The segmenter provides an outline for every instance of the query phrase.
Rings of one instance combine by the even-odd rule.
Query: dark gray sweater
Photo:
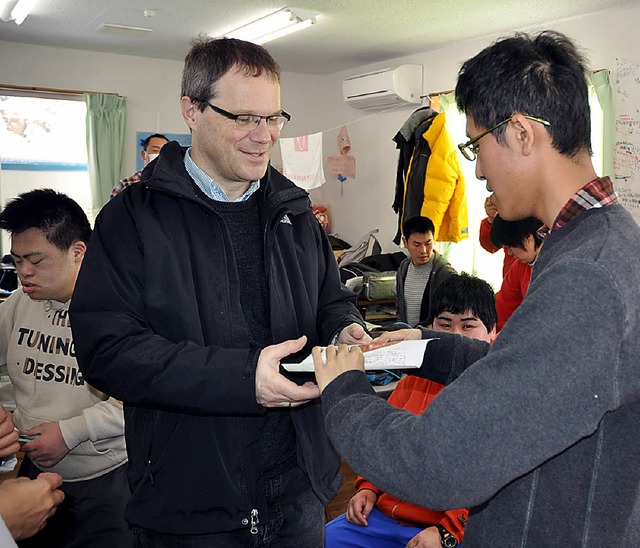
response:
[[[485,350],[474,341],[442,333],[440,342],[428,346],[422,373],[428,377],[427,365],[435,363],[439,380],[452,381],[420,417],[394,408],[373,394],[363,374],[346,372],[327,387],[322,396],[325,421],[333,443],[358,474],[396,496],[433,509],[472,507],[464,541],[465,548],[488,547],[570,547],[637,546],[640,538],[640,307],[640,228],[621,205],[588,210],[548,237],[535,266],[528,294],[484,358],[478,359]]]

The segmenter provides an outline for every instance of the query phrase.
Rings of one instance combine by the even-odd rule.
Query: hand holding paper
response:
[[[376,338],[372,343],[356,346],[364,355],[364,369],[376,371],[388,369],[412,369],[421,367],[427,343],[433,339],[383,342]],[[317,364],[312,354],[300,363],[283,363],[283,368],[290,372],[311,372],[317,369]],[[327,349],[336,347],[330,346],[326,349],[319,346],[320,358],[324,360]]]
[[[265,407],[297,407],[319,396],[319,391],[315,384],[308,382],[300,387],[279,373],[280,361],[287,356],[302,349],[306,341],[306,336],[295,340],[290,340],[264,348],[260,353],[255,373],[256,399],[259,404]]]
[[[362,326],[356,323],[352,323],[344,328],[340,333],[337,341],[341,344],[346,344],[350,345],[357,344],[366,344],[371,342],[372,338],[367,334]]]
[[[343,373],[350,370],[358,370],[364,372],[364,356],[362,350],[357,346],[349,346],[342,344],[337,347],[331,345],[325,349],[318,347],[314,347],[312,351],[312,355],[315,367],[316,380],[321,391],[337,377]]]

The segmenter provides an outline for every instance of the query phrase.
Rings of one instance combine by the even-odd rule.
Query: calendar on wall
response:
[[[618,58],[616,62],[615,95],[615,134],[614,167],[614,183],[622,204],[631,212],[636,221],[640,224],[640,62],[633,62],[629,60]]]

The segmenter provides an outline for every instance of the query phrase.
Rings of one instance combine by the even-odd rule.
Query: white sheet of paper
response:
[[[436,339],[425,339],[423,340],[409,340],[401,341],[386,345],[379,348],[371,349],[364,352],[365,361],[364,362],[365,370],[371,371],[375,371],[387,369],[405,369],[420,368],[422,364],[425,351],[428,342]],[[286,363],[281,364],[288,372],[313,372],[314,368],[313,357],[310,355],[301,362],[296,364]],[[323,348],[322,354],[324,360],[324,348]]]

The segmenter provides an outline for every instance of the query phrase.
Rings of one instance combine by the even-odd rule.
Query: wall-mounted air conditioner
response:
[[[395,105],[412,104],[420,104],[422,91],[423,71],[422,65],[412,64],[406,64],[393,68],[382,69],[353,77],[343,80],[343,96],[346,103],[356,108],[365,109],[374,109],[390,107]]]

